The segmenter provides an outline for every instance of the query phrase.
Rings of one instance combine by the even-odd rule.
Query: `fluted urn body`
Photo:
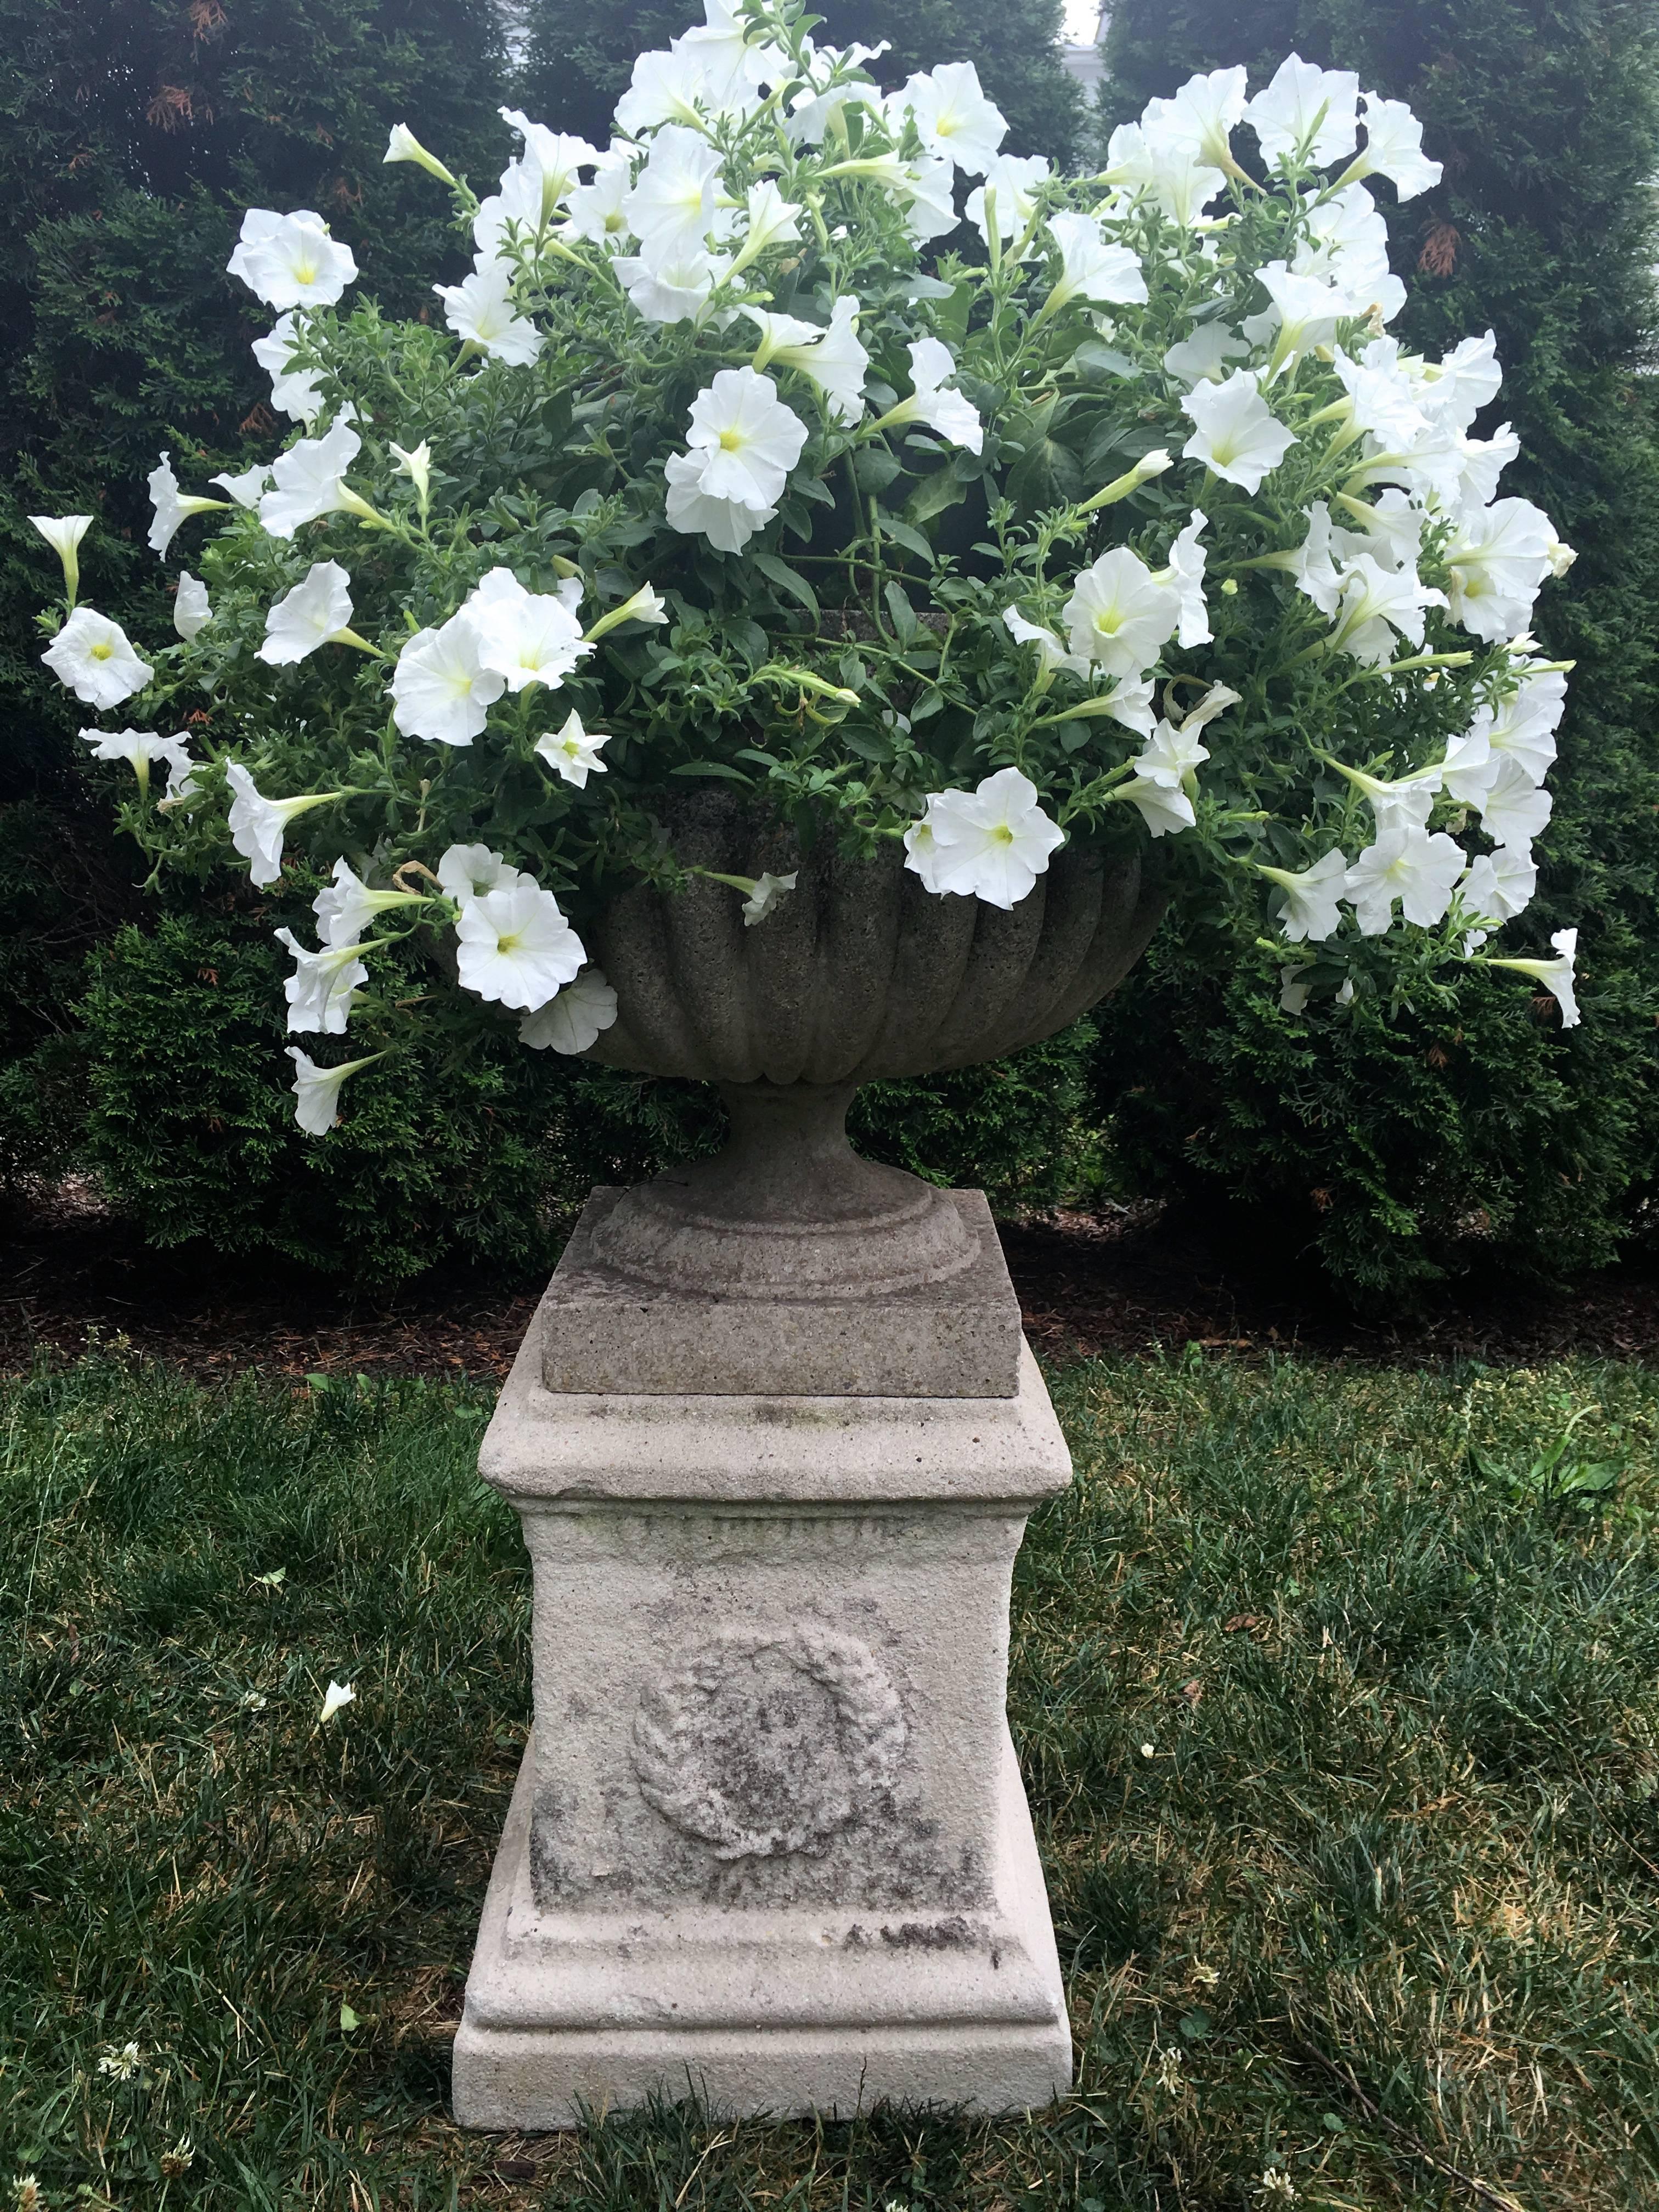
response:
[[[927,893],[896,843],[867,860],[840,853],[827,838],[805,853],[787,827],[757,825],[741,801],[712,793],[689,803],[672,825],[674,852],[685,866],[741,877],[795,873],[797,884],[759,923],[746,927],[734,891],[701,875],[673,895],[641,885],[620,896],[588,927],[589,946],[618,994],[618,1017],[589,1055],[615,1067],[715,1083],[732,1117],[729,1145],[718,1157],[678,1167],[624,1195],[593,1236],[593,1259],[619,1277],[653,1290],[744,1299],[878,1297],[943,1283],[975,1265],[980,1246],[946,1194],[904,1172],[858,1158],[846,1141],[845,1110],[862,1082],[949,1070],[1000,1057],[1065,1028],[1113,988],[1141,954],[1164,907],[1135,854],[1062,849],[1027,898],[1006,913],[972,896]]]

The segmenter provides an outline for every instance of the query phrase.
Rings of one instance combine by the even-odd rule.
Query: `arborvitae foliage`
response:
[[[813,11],[823,19],[815,38],[829,45],[890,43],[890,50],[868,66],[884,87],[894,88],[913,72],[951,61],[971,60],[985,89],[1009,120],[1008,151],[1045,154],[1063,167],[1073,165],[1085,134],[1085,112],[1079,88],[1061,66],[1058,48],[1062,0],[1006,0],[995,7],[969,0],[815,0]],[[623,0],[603,9],[575,0],[525,0],[523,98],[537,118],[604,145],[610,139],[611,114],[639,52],[661,48],[701,18],[698,0]]]
[[[1606,1258],[1628,1225],[1647,1218],[1659,1145],[1659,464],[1655,380],[1643,373],[1654,325],[1655,196],[1647,181],[1659,171],[1659,16],[1636,0],[1121,0],[1113,16],[1103,120],[1109,129],[1196,70],[1245,62],[1254,89],[1286,53],[1358,71],[1363,87],[1407,100],[1425,122],[1425,150],[1446,166],[1442,187],[1401,208],[1376,181],[1411,300],[1394,330],[1433,355],[1470,330],[1494,329],[1506,381],[1481,434],[1510,420],[1523,447],[1500,489],[1536,500],[1580,555],[1568,577],[1540,598],[1536,630],[1551,654],[1577,659],[1535,906],[1505,934],[1530,951],[1559,927],[1579,924],[1584,1027],[1564,1038],[1550,1013],[1531,1024],[1473,975],[1455,1021],[1364,1011],[1296,1019],[1277,1011],[1277,963],[1258,947],[1240,947],[1231,982],[1207,980],[1194,945],[1166,938],[1103,1019],[1102,1095],[1139,1175],[1190,1197],[1240,1203],[1297,1239],[1313,1238],[1328,1267],[1352,1285],[1386,1295],[1495,1240],[1504,1261],[1547,1267]]]

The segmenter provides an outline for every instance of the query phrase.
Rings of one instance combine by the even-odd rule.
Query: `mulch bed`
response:
[[[73,1358],[93,1340],[124,1340],[139,1352],[208,1380],[250,1368],[298,1378],[310,1373],[504,1377],[542,1287],[473,1273],[442,1271],[392,1293],[367,1297],[269,1262],[230,1261],[197,1250],[155,1253],[84,1189],[72,1186],[0,1219],[0,1373],[24,1370],[42,1351]],[[1526,1366],[1570,1355],[1659,1358],[1659,1267],[1626,1266],[1553,1295],[1474,1274],[1413,1319],[1377,1322],[1344,1310],[1327,1293],[1257,1266],[1146,1206],[1097,1216],[1067,1214],[1003,1228],[1004,1243],[1032,1343],[1047,1358],[1197,1345],[1248,1354],[1293,1350],[1412,1365],[1462,1356]]]

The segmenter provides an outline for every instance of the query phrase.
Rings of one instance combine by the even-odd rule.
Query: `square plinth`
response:
[[[623,1395],[744,1394],[930,1397],[1012,1397],[1018,1387],[1022,1319],[987,1202],[979,1191],[949,1193],[978,1249],[974,1265],[945,1282],[883,1296],[840,1298],[821,1295],[743,1299],[648,1288],[617,1274],[596,1260],[593,1235],[624,1194],[603,1187],[593,1193],[564,1252],[546,1297],[543,1381],[553,1392]]]

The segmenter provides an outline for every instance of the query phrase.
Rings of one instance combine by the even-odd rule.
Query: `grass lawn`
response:
[[[1081,1479],[1032,1528],[1017,1584],[1012,1714],[1046,1858],[1080,2055],[1079,2094],[1063,2110],[988,2126],[892,2112],[841,2124],[716,2124],[675,2109],[525,2142],[460,2136],[446,2118],[447,2051],[487,1873],[525,1735],[528,1585],[514,1519],[471,1474],[487,1401],[446,1385],[209,1391],[103,1357],[0,1389],[0,2201],[98,2207],[556,2206],[581,2212],[967,2208],[1522,2207],[1595,2212],[1659,2204],[1659,1374],[1629,1365],[1431,1374],[1202,1357],[1079,1364],[1054,1383]],[[319,1705],[331,1677],[357,1698],[319,1731]],[[1588,1407],[1553,1475],[1536,1462]]]

